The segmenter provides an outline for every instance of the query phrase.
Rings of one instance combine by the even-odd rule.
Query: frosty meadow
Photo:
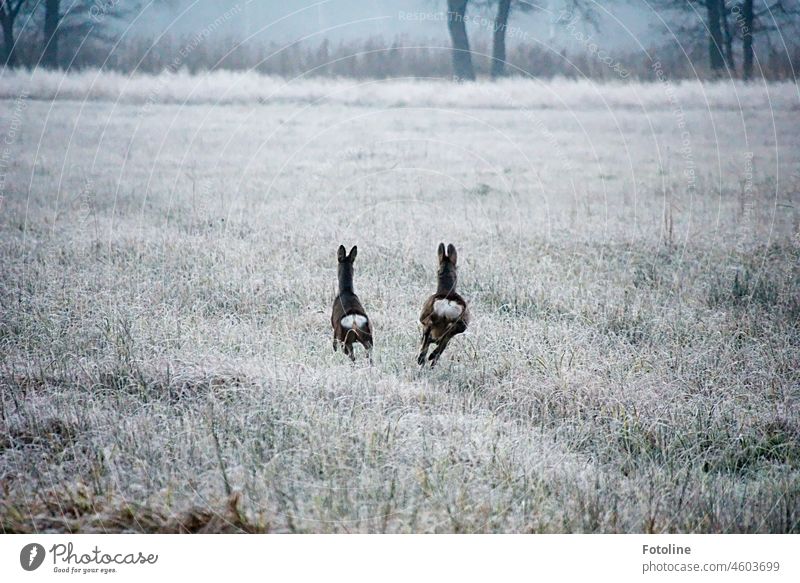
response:
[[[458,85],[426,80],[284,80],[251,74],[130,76],[89,71],[73,74],[18,71],[4,73],[0,196],[0,527],[5,532],[800,532],[800,237],[798,87],[795,83],[605,83],[513,79]],[[470,322],[434,368],[417,366],[421,305],[440,279],[435,252],[440,241],[457,245],[458,293],[469,300]],[[358,246],[356,301],[334,319],[339,242]],[[371,358],[352,361],[331,349],[331,324],[339,340],[366,341],[365,321],[376,336]],[[429,314],[462,316],[467,304],[433,295]]]

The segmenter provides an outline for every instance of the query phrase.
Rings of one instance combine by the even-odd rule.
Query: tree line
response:
[[[0,24],[3,34],[3,64],[10,68],[20,64],[19,53],[21,48],[30,48],[30,41],[20,44],[17,34],[17,28],[20,23],[26,32],[42,30],[41,35],[27,35],[37,39],[37,50],[27,50],[25,65],[60,69],[64,64],[60,56],[64,49],[74,54],[84,47],[109,46],[117,39],[121,29],[120,25],[141,10],[144,3],[140,0],[44,0],[0,0]]]
[[[162,35],[155,39],[122,36],[123,26],[141,11],[145,3],[137,0],[0,0],[0,23],[3,35],[2,61],[6,67],[22,66],[66,69],[96,67],[129,72],[135,70],[155,73],[166,70],[254,69],[267,74],[373,77],[408,76],[450,76],[465,82],[484,76],[494,79],[514,75],[652,79],[651,61],[640,51],[612,55],[597,46],[602,36],[597,10],[612,10],[627,0],[608,0],[602,3],[589,0],[562,0],[555,24],[567,28],[575,38],[586,41],[558,52],[542,43],[519,41],[507,44],[509,33],[521,30],[512,23],[519,14],[530,13],[533,18],[554,18],[537,4],[524,0],[436,0],[445,12],[450,45],[377,39],[311,44],[240,43],[233,38]],[[651,4],[668,23],[676,37],[650,49],[671,77],[726,76],[750,79],[756,76],[774,79],[796,78],[796,64],[800,62],[796,40],[800,25],[800,0],[652,0]],[[483,37],[470,41],[467,26],[471,14],[490,15],[482,20],[492,32],[488,47]],[[155,0],[168,6],[173,0]],[[581,34],[576,27],[590,31]]]
[[[691,12],[705,19],[695,18],[678,28],[678,33],[691,40],[704,37],[708,47],[709,68],[716,75],[738,76],[739,72],[744,79],[750,79],[754,76],[755,58],[755,39],[763,37],[767,45],[793,44],[800,27],[800,1],[796,0],[659,0],[656,5],[669,14]],[[738,68],[735,47],[739,44],[743,67]]]
[[[696,39],[705,37],[708,48],[709,68],[713,76],[739,76],[736,61],[735,43],[740,43],[742,59],[741,77],[747,80],[753,78],[755,58],[754,38],[764,36],[770,45],[774,35],[783,44],[790,37],[793,45],[795,36],[800,30],[800,0],[657,0],[653,5],[664,13],[676,16],[678,32],[684,42],[691,45]],[[468,6],[474,5],[481,10],[494,6],[496,13],[494,21],[491,78],[498,78],[506,73],[506,38],[511,11],[527,12],[539,7],[526,0],[447,0],[447,22],[453,49],[452,58],[453,76],[459,80],[475,80],[475,74],[466,27]],[[565,0],[563,20],[572,21],[577,16],[597,29],[596,3],[589,0]],[[610,0],[604,3],[607,7],[623,2]]]

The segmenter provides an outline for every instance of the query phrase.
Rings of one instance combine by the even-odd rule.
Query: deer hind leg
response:
[[[467,326],[462,319],[459,319],[454,322],[448,325],[447,329],[446,334],[450,337],[460,334],[466,331]]]
[[[343,352],[350,358],[352,362],[355,362],[355,357],[352,342],[348,343],[346,341],[343,345]]]
[[[371,341],[368,340],[361,343],[365,347],[366,356],[371,367],[373,364],[372,354],[373,344]]]
[[[431,362],[431,368],[433,368],[437,363],[442,354],[446,347],[451,337],[448,335],[443,336],[435,350],[430,354],[429,359]]]
[[[371,335],[364,335],[357,338],[358,342],[364,347],[365,351],[365,355],[369,362],[371,367],[373,363],[372,358],[372,354],[373,344]]]
[[[424,364],[426,359],[427,353],[431,342],[430,333],[430,329],[426,328],[423,333],[422,339],[422,343],[418,357],[417,361],[420,366]]]

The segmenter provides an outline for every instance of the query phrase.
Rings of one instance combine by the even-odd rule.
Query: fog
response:
[[[375,37],[447,42],[445,16],[446,0],[407,0],[399,2],[391,0],[299,0],[291,3],[269,0],[243,2],[232,0],[179,0],[174,2],[154,2],[142,15],[131,29],[132,34],[155,36],[165,32],[191,34],[232,10],[238,14],[216,29],[215,34],[253,41],[289,42],[303,39],[314,43],[326,38],[335,41]],[[662,37],[664,31],[658,16],[646,2],[597,3],[596,19],[605,43],[611,47],[629,49],[648,44],[654,39]],[[557,46],[570,46],[572,37],[554,23],[567,5],[561,0],[544,0],[528,13],[513,9],[510,24],[518,34],[509,34],[509,42],[539,42]],[[472,38],[491,37],[492,10],[471,5],[468,12],[468,29]],[[588,25],[582,25],[590,35],[594,29]]]

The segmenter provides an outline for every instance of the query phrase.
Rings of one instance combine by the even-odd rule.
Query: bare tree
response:
[[[511,7],[511,0],[498,0],[497,14],[495,18],[493,37],[493,58],[491,66],[491,75],[492,79],[496,79],[504,75],[506,60],[506,35],[508,19]]]
[[[475,76],[465,23],[466,11],[468,0],[448,0],[447,4],[448,8],[447,16],[448,28],[450,34],[452,45],[452,55],[453,71],[454,77],[458,80],[475,80]]]
[[[777,33],[783,35],[800,32],[800,0],[660,0],[657,5],[663,9],[679,12],[703,10],[706,18],[702,21],[695,19],[687,26],[677,27],[688,38],[701,37],[708,43],[709,65],[712,73],[717,75],[726,69],[731,76],[736,75],[735,41],[741,41],[743,69],[742,76],[749,80],[753,74],[756,35],[763,37],[768,45],[772,44],[770,33]]]
[[[506,42],[508,30],[508,22],[512,13],[519,12],[530,12],[540,7],[529,0],[474,0],[476,8],[488,12],[495,10],[493,28],[492,60],[490,68],[491,79],[497,79],[504,75],[507,62],[506,55]],[[585,0],[574,0],[581,3]]]
[[[696,38],[701,38],[706,42],[709,60],[709,67],[713,75],[719,75],[726,67],[724,32],[725,26],[724,22],[726,10],[724,0],[662,0],[655,5],[663,10],[681,13],[688,12],[692,14],[705,13],[705,19],[691,18],[688,25],[676,27],[684,37],[689,39]]]
[[[498,79],[504,75],[507,62],[506,53],[506,42],[509,18],[512,12],[529,12],[541,8],[538,4],[529,0],[473,0],[476,8],[488,11],[496,7],[493,30],[492,60],[490,69],[491,79]],[[453,64],[454,76],[461,80],[475,80],[465,23],[468,0],[448,0],[448,25],[453,47]],[[597,23],[592,0],[564,0],[564,9],[597,28]]]
[[[731,5],[731,13],[735,16],[734,36],[741,38],[743,68],[742,75],[744,79],[752,79],[755,57],[755,39],[757,34],[763,37],[768,45],[772,44],[771,33],[777,33],[782,36],[795,35],[800,31],[800,0],[741,0]]]
[[[743,78],[749,81],[752,77],[754,59],[753,38],[753,29],[754,17],[753,0],[745,0],[742,7],[742,20],[740,28],[742,36],[743,60]]]
[[[709,60],[711,71],[717,73],[725,69],[725,61],[723,53],[723,45],[721,19],[724,13],[723,0],[704,0],[707,13],[707,25],[709,33]]]
[[[484,0],[478,4],[484,8],[491,8],[493,4],[497,4],[496,14],[494,19],[492,60],[490,72],[492,80],[502,77],[505,73],[506,59],[506,42],[509,18],[512,11],[517,12],[528,12],[537,7],[530,2],[525,0]]]
[[[723,34],[724,46],[724,54],[726,65],[730,71],[735,72],[736,68],[733,47],[734,32],[731,25],[730,20],[732,13],[730,7],[730,3],[725,0],[720,0],[720,7],[722,11],[720,19]]]
[[[5,66],[10,68],[16,66],[14,27],[15,20],[19,14],[22,7],[27,0],[0,0],[0,24],[2,28],[4,39],[4,60]]]
[[[59,34],[58,27],[61,18],[60,5],[62,0],[46,0],[45,5],[44,30],[44,45],[41,63],[44,67],[55,68],[59,67],[58,54],[58,38]]]
[[[118,37],[124,23],[140,12],[145,4],[144,0],[127,0],[123,2],[111,0],[73,0],[66,2],[59,0],[44,0],[45,12],[43,27],[42,65],[51,68],[60,67],[62,57],[61,52],[65,51],[74,56],[82,49],[92,46],[96,49],[110,46]],[[173,0],[158,0],[157,4],[166,5],[172,4]],[[63,6],[68,4],[67,8],[62,10]]]

